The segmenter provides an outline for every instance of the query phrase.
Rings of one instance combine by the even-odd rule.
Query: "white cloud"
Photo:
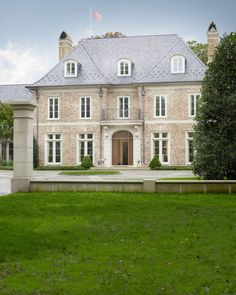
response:
[[[35,82],[43,76],[50,68],[50,64],[49,59],[37,53],[35,47],[26,47],[21,44],[9,41],[5,48],[0,48],[0,84],[26,83],[26,84]]]

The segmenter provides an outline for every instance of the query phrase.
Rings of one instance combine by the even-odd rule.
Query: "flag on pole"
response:
[[[93,10],[92,12],[92,16],[94,20],[95,19],[98,23],[99,22],[103,19],[103,16],[97,11]]]

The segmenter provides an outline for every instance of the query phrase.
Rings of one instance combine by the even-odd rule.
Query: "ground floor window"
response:
[[[50,164],[60,164],[61,162],[61,134],[47,134],[46,142],[47,146],[47,163]]]
[[[82,161],[85,156],[90,156],[92,162],[93,162],[93,158],[94,144],[94,138],[93,134],[89,133],[91,134],[79,134],[79,162],[83,162]]]
[[[187,132],[187,162],[188,164],[192,164],[194,158],[194,154],[193,139],[193,132]]]
[[[169,133],[165,132],[160,132],[158,133],[153,133],[153,147],[154,149],[153,154],[157,156],[162,164],[168,164],[169,162]]]

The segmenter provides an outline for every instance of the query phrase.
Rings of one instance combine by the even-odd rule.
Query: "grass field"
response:
[[[165,178],[161,178],[160,180],[205,180],[201,177],[191,176],[193,177],[171,177],[167,178],[169,177]]]
[[[53,295],[96,294],[100,295],[127,294],[173,294],[177,295],[204,294],[236,294],[236,195],[172,195],[101,193],[24,193],[0,197],[0,295]]]
[[[105,175],[120,174],[120,172],[115,170],[82,170],[80,171],[67,171],[63,172],[65,171],[58,173],[61,175],[79,175],[77,176],[84,175]]]

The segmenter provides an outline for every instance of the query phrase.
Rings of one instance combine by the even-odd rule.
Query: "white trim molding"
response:
[[[155,94],[154,97],[154,118],[167,118],[167,95],[165,94]],[[159,98],[159,115],[157,115],[157,98]],[[162,115],[162,99],[164,99],[164,115]]]

